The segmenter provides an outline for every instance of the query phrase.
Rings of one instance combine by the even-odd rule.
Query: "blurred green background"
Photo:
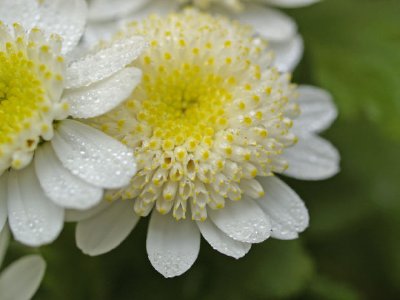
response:
[[[74,245],[74,225],[69,225],[54,246],[39,249],[49,263],[44,283],[34,299],[97,299],[276,299],[324,299],[341,300],[364,299],[400,299],[400,0],[326,0],[311,7],[286,11],[298,22],[306,44],[305,56],[295,75],[296,82],[313,84],[328,89],[334,96],[340,111],[340,118],[324,135],[339,148],[342,158],[342,172],[334,178],[321,182],[307,182],[285,179],[305,200],[311,214],[311,225],[298,241],[271,240],[255,246],[246,257],[238,261],[219,254],[203,243],[200,255],[194,266],[184,275],[176,279],[166,280],[151,267],[145,252],[145,238],[147,222],[141,222],[128,239],[115,251],[97,258],[85,257]],[[8,261],[23,254],[28,250],[14,243]]]

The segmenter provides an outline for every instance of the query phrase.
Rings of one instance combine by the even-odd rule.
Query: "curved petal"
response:
[[[270,4],[286,8],[292,8],[306,6],[313,4],[320,1],[321,0],[262,0],[262,1],[267,3]]]
[[[292,147],[285,150],[282,156],[283,159],[287,160],[289,167],[283,174],[294,178],[306,180],[319,180],[326,179],[333,176],[339,172],[339,166],[340,156],[337,150],[327,141],[317,136],[310,134],[300,134],[298,143]]]
[[[6,222],[7,218],[7,173],[4,173],[4,174],[0,176],[0,231],[2,230]]]
[[[107,208],[91,218],[78,223],[76,230],[76,242],[78,247],[86,254],[93,256],[103,254],[108,252],[120,245],[130,233],[138,222],[140,217],[134,213],[133,206],[133,201],[128,200],[126,201],[118,200]]]
[[[149,259],[154,268],[165,277],[169,278],[181,275],[191,267],[197,258],[200,247],[200,234],[199,230],[193,221],[189,220],[183,220],[177,221],[170,215],[162,215],[155,211],[152,214],[149,225],[146,244],[146,247]]]
[[[27,300],[31,299],[39,287],[45,273],[46,265],[44,259],[37,255],[28,255],[12,263],[6,270],[4,270],[0,276],[0,299],[10,299]]]
[[[320,132],[328,128],[337,117],[338,113],[335,105],[330,94],[325,90],[312,86],[302,85],[298,88],[299,96],[298,101],[301,111],[301,115],[295,120],[294,125],[295,125],[294,130],[298,131],[313,132]]]
[[[106,200],[102,200],[104,201],[100,201],[100,203],[91,208],[86,210],[66,209],[65,212],[65,222],[77,222],[85,220],[90,218],[93,217],[109,207],[112,203]]]
[[[155,14],[163,16],[163,15],[167,15],[167,14],[178,10],[179,6],[179,5],[178,1],[158,0],[150,0],[152,1],[147,1],[147,4],[140,9],[139,10],[135,10],[131,15],[130,13],[128,20],[134,20],[139,21],[151,14]]]
[[[11,1],[7,0],[0,0],[0,20],[4,23],[10,25],[16,22],[20,23],[24,28],[28,30],[35,26],[39,17],[39,10],[38,1],[26,0],[15,0]]]
[[[304,49],[304,45],[303,40],[300,35],[296,35],[291,39],[282,42],[270,43],[271,48],[274,49],[276,57],[274,63],[278,70],[282,72],[292,72],[296,67],[300,61],[302,57]]]
[[[66,83],[66,88],[77,88],[89,85],[109,77],[119,71],[137,58],[141,53],[147,44],[144,38],[137,36],[131,37],[119,40],[113,43],[110,47],[102,49],[95,53],[89,55],[74,62],[67,68]]]
[[[260,199],[255,200],[266,214],[270,217],[272,228],[271,236],[278,239],[284,239],[284,240],[297,238],[299,233],[303,231],[308,227],[309,221],[309,215],[306,207],[301,199],[293,190],[277,177],[259,177],[258,179],[262,185],[265,192],[266,196]]]
[[[83,181],[69,172],[59,161],[49,143],[46,143],[36,150],[34,162],[37,176],[42,187],[47,196],[55,203],[60,206],[67,208],[86,209],[91,207],[96,204],[101,200],[103,193],[102,189],[93,186]]]
[[[70,120],[65,120],[59,124],[51,143],[56,153],[62,164],[76,176],[87,182],[96,186],[113,189],[127,185],[132,177],[136,172],[136,165],[132,151],[122,144],[101,132],[95,129],[76,121]]]
[[[238,259],[242,257],[247,254],[251,247],[252,243],[245,243],[237,241],[229,237],[219,229],[218,229],[211,221],[207,220],[203,222],[196,222],[199,228],[202,235],[211,246],[212,248],[221,253]]]
[[[245,198],[236,202],[227,201],[225,207],[219,210],[210,210],[209,215],[211,219],[217,227],[230,237],[238,241],[248,243],[259,243],[264,241],[270,237],[271,229],[271,225],[269,219],[257,204],[251,198]]]
[[[4,259],[9,242],[10,235],[9,232],[8,226],[4,226],[2,230],[0,230],[0,266],[1,268]]]
[[[111,110],[127,99],[134,89],[140,82],[142,74],[141,70],[134,68],[125,68],[112,76],[99,82],[93,84],[87,87],[84,87],[67,91],[64,95],[64,101],[67,101],[70,105],[70,115],[75,118],[90,118],[99,116]]]
[[[85,0],[40,0],[40,18],[38,24],[39,27],[50,33],[55,33],[59,35],[63,38],[63,45],[62,52],[66,53],[72,50],[78,43],[83,33],[86,22],[87,10],[87,6]],[[35,0],[30,2],[36,2]]]
[[[283,13],[275,9],[267,8],[263,6],[255,4],[249,4],[245,6],[245,10],[236,16],[242,22],[253,26],[256,31],[263,37],[272,42],[283,42],[291,39],[295,36],[297,31],[297,27],[294,21],[289,17]]]
[[[114,1],[106,0],[91,0],[89,7],[89,12],[88,17],[90,21],[105,21],[114,19],[118,19],[122,17],[126,16],[135,11],[143,7],[149,0],[112,0]]]
[[[46,196],[41,188],[32,164],[22,170],[11,171],[8,177],[8,208],[9,224],[15,239],[29,246],[40,246],[54,241],[58,236],[63,226],[64,212],[62,208],[57,206],[50,200]]]

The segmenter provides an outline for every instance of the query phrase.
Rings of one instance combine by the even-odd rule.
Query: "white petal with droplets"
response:
[[[211,219],[217,227],[230,237],[240,242],[253,243],[259,243],[264,241],[270,237],[271,227],[269,219],[257,204],[251,198],[243,198],[242,200],[235,202],[227,201],[224,208],[219,210],[210,210],[209,215]]]
[[[76,121],[70,120],[65,120],[59,124],[52,141],[53,148],[63,165],[75,175],[87,182],[99,187],[110,188],[118,188],[128,184],[131,178],[136,172],[136,165],[132,151],[122,144],[101,132],[95,129]]]
[[[27,0],[14,0],[10,1],[6,0],[0,0],[0,20],[6,24],[11,25],[16,22],[20,23],[24,28],[28,30],[35,26],[39,18],[39,14],[38,3],[37,1]]]
[[[327,141],[319,137],[312,134],[298,134],[299,140],[297,144],[285,150],[282,155],[282,158],[288,162],[289,167],[283,174],[294,178],[306,180],[319,180],[326,179],[333,176],[339,172],[339,168],[340,156],[337,150]]]
[[[324,90],[313,86],[301,85],[298,89],[299,97],[297,101],[300,106],[301,112],[300,116],[294,121],[294,130],[298,131],[315,132],[320,132],[328,128],[336,118],[338,114],[336,107],[330,94]]]
[[[31,299],[39,287],[44,275],[46,267],[46,264],[43,258],[38,255],[29,255],[17,260],[1,273],[0,278],[0,299],[7,300],[26,300]]]
[[[280,239],[293,239],[298,237],[298,234],[306,229],[309,223],[309,214],[303,202],[300,198],[293,190],[277,177],[273,176],[269,177],[259,177],[258,179],[262,185],[266,194],[263,198],[255,200],[270,218],[272,226],[272,231],[271,236]]]
[[[197,258],[200,247],[200,234],[199,230],[194,222],[190,220],[183,220],[177,221],[169,215],[162,215],[155,211],[151,214],[147,237],[146,247],[149,259],[154,268],[165,277],[169,278],[181,275],[191,267]]]
[[[64,210],[53,203],[44,193],[37,178],[32,164],[22,170],[15,171],[13,170],[9,173],[8,180],[8,215],[10,227],[15,239],[29,246],[40,246],[54,241],[58,236],[63,226]]]
[[[247,254],[251,247],[251,243],[245,243],[237,241],[229,237],[219,229],[211,222],[211,221],[207,220],[203,222],[196,222],[199,228],[202,235],[206,240],[212,247],[214,249],[221,253],[238,259],[242,257]]]
[[[64,99],[63,100],[68,102],[70,106],[70,115],[75,118],[90,118],[99,116],[113,109],[126,99],[140,82],[142,73],[141,70],[134,68],[125,68],[112,76],[99,82],[93,84],[87,87],[83,87],[78,89],[67,90],[64,95]]]
[[[86,209],[91,207],[96,204],[101,200],[103,193],[102,189],[91,185],[85,182],[79,178],[71,174],[61,163],[56,156],[49,142],[36,149],[34,161],[37,176],[42,187],[48,197],[56,204],[66,208]]]
[[[140,217],[134,213],[132,201],[124,201],[118,200],[107,208],[91,218],[78,223],[76,231],[76,238],[77,246],[86,254],[93,256],[103,254],[110,251],[115,248],[123,242],[133,229],[137,223]]]
[[[72,50],[78,43],[83,33],[86,22],[87,8],[86,2],[83,0],[40,0],[40,18],[38,26],[43,29],[48,33],[55,33],[60,35],[63,39],[63,53],[66,53]],[[30,2],[36,2],[35,0]]]
[[[109,77],[126,66],[137,58],[141,53],[147,44],[144,38],[138,36],[134,36],[113,42],[111,46],[100,50],[96,54],[91,54],[74,62],[67,68],[66,83],[66,88],[76,88],[86,86]]]
[[[239,20],[246,24],[252,25],[257,33],[258,33],[263,37],[272,42],[283,42],[292,39],[296,35],[297,29],[296,23],[288,16],[281,12],[275,9],[267,8],[263,6],[255,4],[249,4],[245,6],[245,10],[236,16]]]
[[[7,218],[7,173],[4,173],[4,174],[0,176],[0,231],[2,230],[6,222]]]

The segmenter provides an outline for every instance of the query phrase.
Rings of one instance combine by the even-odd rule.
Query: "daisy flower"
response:
[[[270,47],[275,50],[276,56],[274,63],[280,71],[292,71],[300,61],[303,53],[303,41],[301,37],[298,33],[296,24],[290,17],[276,9],[268,6],[277,6],[285,8],[305,6],[316,2],[319,0],[207,0],[138,0],[134,1],[130,0],[89,0],[89,25],[85,40],[88,45],[96,42],[100,38],[108,38],[120,23],[119,20],[127,19],[137,20],[141,19],[152,13],[163,14],[179,10],[185,4],[189,4],[237,19],[244,23],[252,25],[258,34],[267,39],[270,43]]]
[[[141,71],[124,67],[138,56],[145,44],[141,37],[130,37],[119,41],[106,48],[75,61],[68,61],[68,55],[78,42],[83,32],[87,8],[84,0],[62,1],[0,0],[0,7],[0,136],[0,231],[7,219],[15,239],[30,246],[38,246],[53,241],[61,231],[64,218],[64,208],[86,209],[95,205],[101,200],[104,188],[116,188],[126,185],[135,172],[135,162],[130,149],[101,132],[69,117],[84,118],[98,116],[112,109],[130,94],[141,77]]]
[[[38,288],[45,272],[46,264],[42,257],[35,255],[28,255],[14,262],[0,273],[0,299],[9,300],[15,299],[22,300],[27,300],[31,299]],[[8,228],[4,227],[0,232],[0,267],[1,267],[9,241],[9,235]]]
[[[308,226],[309,217],[305,205],[296,193],[275,175],[284,174],[295,178],[314,180],[327,178],[338,172],[339,155],[330,143],[318,137],[317,133],[329,126],[337,115],[329,94],[322,90],[308,86],[298,87],[290,82],[290,75],[281,73],[273,66],[273,55],[264,40],[255,36],[251,28],[223,17],[215,17],[193,10],[186,10],[182,13],[171,14],[167,17],[152,16],[143,21],[130,24],[116,36],[116,40],[139,34],[148,37],[150,46],[132,65],[143,70],[143,81],[124,103],[105,115],[87,120],[89,124],[116,138],[133,150],[137,159],[138,171],[127,187],[111,190],[102,204],[84,213],[73,211],[69,213],[69,221],[78,221],[76,236],[78,248],[90,255],[98,255],[114,249],[128,236],[141,217],[150,216],[146,247],[151,264],[165,277],[177,276],[189,269],[198,256],[201,236],[217,251],[235,258],[243,257],[254,243],[260,243],[271,237],[282,239],[293,239]]]

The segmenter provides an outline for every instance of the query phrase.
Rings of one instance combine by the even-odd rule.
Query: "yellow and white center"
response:
[[[90,120],[91,124],[123,142],[134,150],[138,164],[138,172],[128,187],[108,194],[113,199],[135,199],[135,211],[144,217],[155,207],[161,213],[166,214],[171,211],[176,219],[185,218],[189,209],[194,220],[204,220],[207,216],[207,208],[216,209],[224,207],[225,199],[238,201],[244,193],[254,198],[263,196],[263,190],[255,176],[268,176],[284,170],[288,165],[279,157],[284,148],[294,143],[296,137],[289,132],[293,122],[286,116],[295,115],[297,107],[288,101],[295,94],[295,87],[290,84],[289,76],[280,74],[271,64],[273,55],[267,51],[266,42],[255,37],[251,29],[221,17],[216,18],[193,10],[187,10],[182,13],[161,17],[153,16],[142,22],[129,24],[116,38],[133,34],[147,36],[151,45],[133,65],[143,70],[143,80],[126,102],[104,116]]]
[[[45,43],[45,37],[39,29],[32,29],[28,35],[19,24],[14,24],[13,30],[0,22],[0,160],[0,175],[10,167],[17,169],[23,168],[31,161],[34,151],[41,140],[49,140],[53,134],[52,126],[54,120],[65,118],[68,114],[68,107],[59,101],[62,92],[64,65],[63,58],[58,55],[61,43],[57,36],[51,36],[49,44]]]

